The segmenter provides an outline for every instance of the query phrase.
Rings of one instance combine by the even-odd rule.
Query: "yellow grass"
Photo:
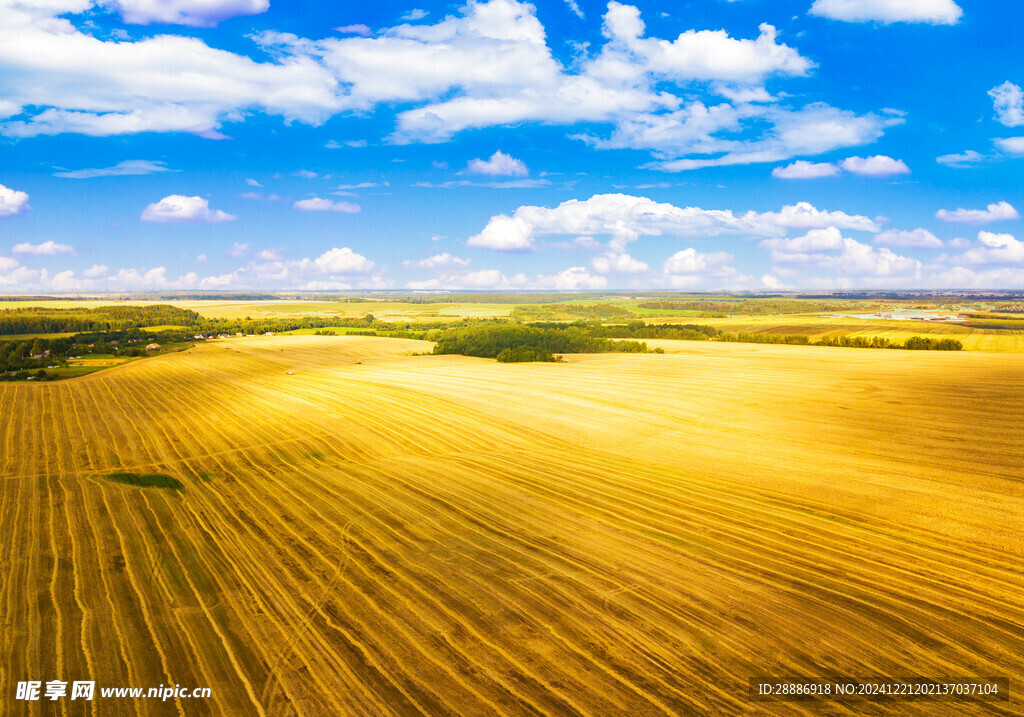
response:
[[[214,342],[58,384],[0,384],[0,530],[6,538],[0,560],[0,694],[11,696],[22,679],[95,679],[102,685],[212,686],[209,702],[118,703],[119,714],[306,715],[373,714],[734,714],[757,710],[746,701],[746,679],[758,672],[861,675],[1024,676],[1022,423],[1024,356],[987,353],[908,352],[683,342],[664,355],[569,355],[565,364],[507,364],[456,356],[408,356],[430,347],[419,342],[357,337],[294,336]],[[186,484],[179,492],[106,481],[113,472],[166,474]],[[940,701],[914,704],[914,713],[961,714],[980,710]],[[828,713],[907,713],[907,705],[858,704]],[[777,702],[774,713],[821,714],[813,707]],[[1020,714],[1017,696],[989,713]]]

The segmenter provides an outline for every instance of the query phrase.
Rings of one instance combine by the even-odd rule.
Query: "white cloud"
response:
[[[930,283],[937,288],[962,289],[981,289],[990,290],[1003,288],[1008,289],[1019,289],[1024,283],[1024,269],[1012,267],[976,271],[961,266],[957,266],[947,271],[936,274],[931,277]]]
[[[236,241],[224,252],[228,256],[237,258],[249,254],[251,247],[251,243],[241,243]]]
[[[699,252],[693,248],[688,248],[675,253],[669,257],[664,264],[663,269],[666,274],[678,276],[718,276],[730,273],[729,264],[732,260],[732,255],[725,252],[703,253]]]
[[[281,248],[270,248],[261,250],[257,255],[257,259],[267,261],[277,261],[282,259],[284,250]]]
[[[219,223],[236,220],[235,216],[219,210],[211,210],[208,201],[198,196],[170,195],[157,202],[148,205],[141,214],[141,221],[165,223],[172,222],[186,222]]]
[[[943,247],[942,241],[926,229],[920,228],[911,231],[889,230],[879,233],[874,240],[874,244],[882,246],[895,246],[925,248],[929,249]]]
[[[640,274],[648,272],[650,268],[648,264],[624,253],[609,252],[593,259],[591,263],[595,271],[601,274]]]
[[[674,81],[709,80],[756,82],[770,75],[804,76],[814,66],[791,47],[776,43],[777,33],[774,27],[766,23],[759,26],[760,34],[756,40],[733,39],[724,31],[703,31],[689,30],[681,34],[673,41],[644,37],[645,26],[636,7],[613,2],[608,2],[608,11],[604,19],[603,33],[609,41],[595,61],[592,71],[596,76],[620,76],[624,72],[648,72],[661,79]]]
[[[146,175],[156,173],[181,171],[169,169],[164,161],[134,160],[125,160],[111,167],[60,171],[53,173],[55,177],[78,179],[112,176],[123,176]]]
[[[100,264],[94,264],[90,267],[82,272],[83,276],[87,278],[98,278],[106,275],[109,269],[106,265]]]
[[[0,99],[0,119],[5,119],[9,117],[22,113],[22,107],[16,103],[5,99]]]
[[[280,57],[278,61],[260,63],[242,55],[215,49],[196,38],[164,34],[133,42],[105,41],[76,29],[68,19],[57,17],[58,13],[87,11],[92,3],[4,3],[0,30],[0,63],[5,80],[6,100],[32,109],[27,119],[5,122],[2,133],[17,137],[74,132],[98,136],[144,132],[189,132],[208,137],[224,137],[216,129],[223,120],[239,121],[253,109],[313,124],[321,122],[342,109],[335,78],[321,65],[308,57]],[[183,7],[179,2],[151,2],[171,9]],[[211,8],[231,4],[203,0]]]
[[[813,229],[803,236],[790,239],[778,238],[768,239],[760,242],[760,247],[772,249],[772,260],[781,262],[794,261],[793,257],[803,257],[808,253],[839,249],[844,245],[840,230],[833,226],[820,229]]]
[[[143,25],[156,24],[176,24],[194,27],[214,27],[220,22],[232,17],[264,13],[269,7],[269,0],[105,0],[116,9],[126,23]]]
[[[590,251],[598,251],[603,249],[604,245],[597,241],[593,237],[587,236],[580,236],[575,238],[570,242],[556,242],[551,245],[560,249],[580,249]]]
[[[771,250],[771,259],[776,265],[776,274],[794,273],[797,267],[816,267],[834,275],[883,279],[917,277],[922,267],[920,261],[898,255],[887,248],[877,249],[869,245],[842,236],[836,226],[809,231],[806,235],[791,239],[775,238],[762,241],[760,246]]]
[[[813,163],[802,160],[798,160],[784,167],[777,167],[772,170],[772,177],[787,179],[807,179],[831,177],[837,176],[840,172],[840,168],[831,163]]]
[[[352,24],[333,28],[338,32],[342,34],[351,34],[358,35],[362,37],[369,37],[373,35],[373,33],[370,27],[364,24]]]
[[[29,195],[25,192],[11,189],[0,183],[0,218],[5,217],[16,216],[22,214],[30,209],[28,203]]]
[[[945,222],[973,224],[982,224],[997,221],[1020,219],[1020,215],[1014,207],[1004,200],[997,203],[989,204],[985,210],[959,208],[955,210],[940,209],[935,216]]]
[[[245,181],[247,185],[255,187],[264,187],[261,183],[256,180],[251,178],[247,178]]]
[[[766,274],[761,277],[760,281],[765,288],[772,291],[783,291],[790,290],[792,287],[786,284],[779,278],[770,274]]]
[[[997,120],[1002,124],[1009,127],[1014,127],[1024,125],[1024,92],[1021,87],[1008,81],[990,90],[988,94],[992,97]]]
[[[883,155],[876,155],[865,158],[855,156],[842,160],[839,164],[845,171],[864,176],[877,177],[911,173],[909,167],[902,161]]]
[[[324,253],[314,260],[316,267],[323,273],[333,275],[358,274],[367,273],[373,269],[374,263],[362,255],[355,252],[346,246],[341,248],[333,248]]]
[[[646,167],[663,171],[682,171],[717,166],[783,161],[798,156],[814,155],[873,142],[883,135],[885,128],[903,122],[901,117],[883,117],[873,114],[860,115],[817,102],[796,110],[780,106],[720,105],[708,108],[696,101],[684,110],[656,115],[637,114],[620,121],[616,130],[607,141],[581,136],[599,148],[652,148],[665,155],[724,154],[714,158],[685,158],[650,162]],[[755,122],[764,128],[756,138],[736,139],[717,135],[746,131]]]
[[[526,205],[519,207],[511,216],[503,214],[492,217],[481,233],[469,238],[467,245],[503,250],[528,250],[534,248],[535,237],[550,235],[608,235],[612,237],[609,247],[617,253],[622,253],[627,244],[641,236],[717,236],[725,234],[763,236],[782,235],[787,228],[808,229],[832,226],[863,231],[879,231],[878,225],[866,217],[819,210],[805,202],[783,207],[780,212],[734,214],[731,210],[707,210],[696,207],[681,208],[667,203],[658,203],[648,198],[621,194],[601,194],[586,200],[568,200],[554,208]]]
[[[12,270],[19,266],[19,262],[12,258],[8,257],[0,256],[0,271],[7,272]]]
[[[425,18],[429,14],[428,11],[418,8],[412,9],[401,15],[400,19],[404,21],[416,21]]]
[[[1024,137],[1012,137],[1008,138],[998,138],[993,141],[999,149],[1010,154],[1024,154]]]
[[[968,150],[959,154],[949,154],[936,157],[936,162],[954,168],[967,168],[975,166],[985,160],[985,156],[973,150]]]
[[[300,169],[292,173],[292,177],[293,176],[304,178],[315,178],[318,176],[316,172],[304,169]]]
[[[337,194],[345,194],[350,193],[350,190],[366,189],[370,188],[387,187],[391,185],[386,181],[382,183],[376,182],[364,182],[353,184],[342,184],[335,187]]]
[[[985,231],[980,231],[978,235],[978,246],[969,250],[962,255],[961,259],[970,264],[1019,264],[1024,265],[1024,242],[1019,241],[1009,234],[998,234]]]
[[[919,276],[923,264],[914,259],[898,255],[887,248],[877,249],[848,238],[844,240],[844,249],[840,256],[827,265],[842,275],[873,277],[890,277],[907,278]]]
[[[476,174],[524,177],[528,175],[528,168],[522,161],[498,150],[488,160],[472,159],[467,166],[467,172]]]
[[[814,64],[779,39],[774,27],[764,24],[754,38],[733,37],[720,30],[687,30],[672,40],[648,37],[636,7],[610,2],[603,23],[604,44],[566,67],[553,56],[533,6],[516,0],[470,2],[434,25],[404,24],[382,29],[375,37],[335,37],[313,40],[271,30],[251,37],[272,61],[258,62],[247,56],[211,48],[199,39],[165,34],[133,41],[104,41],[80,31],[60,13],[83,13],[92,3],[11,4],[0,27],[0,64],[8,78],[10,109],[33,107],[28,118],[4,122],[1,132],[16,137],[73,132],[99,136],[143,132],[191,132],[201,137],[225,139],[220,127],[258,111],[316,125],[339,113],[367,113],[382,105],[407,107],[398,114],[393,141],[443,142],[462,130],[527,122],[569,125],[581,122],[609,123],[615,129],[608,139],[588,138],[597,146],[634,146],[655,152],[666,171],[718,164],[776,161],[872,142],[899,118],[855,114],[820,104],[796,108],[779,106],[762,85],[768,78],[805,76]],[[159,11],[174,15],[171,20],[207,24],[228,13],[258,11],[266,0],[114,0],[141,21]],[[719,106],[694,98],[710,93],[729,101]],[[339,30],[369,35],[369,28],[351,25]],[[762,135],[757,138],[731,136],[753,129]]]
[[[184,289],[199,288],[200,281],[198,275],[191,272],[172,280],[168,278],[166,268],[161,266],[146,270],[140,270],[133,268],[119,270],[116,275],[108,277],[106,288],[110,290],[126,289],[131,290],[176,289]]]
[[[413,281],[406,284],[407,288],[418,291],[470,289],[485,290],[541,289],[559,291],[597,290],[607,287],[607,279],[602,276],[593,276],[585,267],[575,266],[553,274],[540,274],[531,278],[522,273],[510,277],[495,269],[482,270],[460,274],[448,274],[425,281]]]
[[[446,252],[425,259],[416,261],[412,260],[402,261],[402,267],[418,269],[434,269],[444,267],[465,267],[470,265],[471,261],[457,257]]]
[[[347,213],[357,213],[361,211],[360,205],[343,201],[339,202],[317,197],[296,201],[293,206],[297,209],[305,211],[327,211]]]
[[[523,179],[492,181],[482,182],[467,180],[453,180],[435,184],[430,182],[416,182],[413,186],[425,188],[440,188],[445,189],[467,187],[483,187],[495,189],[524,189],[541,188],[551,186],[552,182],[547,179],[538,178],[532,179]]]
[[[779,213],[767,213],[760,215],[765,221],[782,228],[804,230],[831,227],[858,231],[875,232],[881,231],[879,225],[874,221],[865,216],[859,215],[850,215],[841,211],[819,210],[808,202],[799,202],[795,205],[785,205]],[[756,216],[751,211],[744,216]]]
[[[519,251],[532,249],[534,245],[533,226],[525,219],[517,217],[511,217],[503,214],[492,217],[484,228],[479,234],[469,237],[466,243],[469,246],[481,247],[504,251]]]
[[[23,243],[16,244],[12,249],[12,253],[19,254],[39,255],[52,256],[60,254],[75,254],[76,250],[72,245],[57,243],[51,240],[49,240],[39,244]]]
[[[952,0],[815,0],[809,11],[810,14],[837,20],[852,22],[877,22],[885,24],[900,22],[952,25],[957,23],[962,13],[961,8]]]
[[[255,192],[244,192],[239,195],[240,198],[259,201],[279,201],[283,198],[276,194],[263,195]]]

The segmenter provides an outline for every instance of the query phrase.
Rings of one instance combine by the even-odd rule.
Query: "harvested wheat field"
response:
[[[429,343],[360,337],[296,336],[219,341],[52,385],[0,384],[0,529],[6,540],[0,563],[0,695],[27,679],[97,680],[97,686],[211,686],[210,700],[92,702],[94,714],[310,715],[906,714],[907,703],[758,704],[746,699],[752,674],[1008,676],[1016,688],[1024,677],[1023,464],[1024,355],[870,350],[685,342],[665,354],[568,356],[565,363],[504,364],[459,356],[413,356]],[[1007,703],[915,702],[915,713],[1021,713],[1017,696]],[[20,703],[45,715],[49,702]]]

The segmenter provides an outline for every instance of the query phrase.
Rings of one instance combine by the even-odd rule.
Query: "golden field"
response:
[[[1021,466],[1024,355],[1003,353],[890,351],[699,342],[658,342],[668,353],[567,356],[564,363],[505,364],[459,356],[413,356],[431,347],[423,342],[362,337],[287,336],[221,340],[59,383],[0,383],[0,577],[0,694],[11,695],[20,679],[95,679],[99,686],[211,686],[211,700],[94,702],[95,714],[184,715],[430,715],[907,714],[906,703],[755,704],[747,701],[747,679],[753,674],[1009,676],[1015,688],[1024,676],[1024,470]],[[1021,714],[1018,696],[981,706],[927,701],[910,707],[916,714]],[[117,471],[166,474],[185,484],[179,491],[109,481]]]

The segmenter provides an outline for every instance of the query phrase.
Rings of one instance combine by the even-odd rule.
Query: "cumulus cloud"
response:
[[[1024,268],[1006,267],[996,269],[976,270],[958,266],[946,271],[938,273],[932,276],[930,282],[935,288],[958,289],[1017,289],[1024,284]]]
[[[594,276],[583,266],[575,266],[552,274],[541,274],[530,277],[523,273],[507,276],[498,270],[490,269],[458,274],[447,274],[425,281],[410,281],[406,286],[410,289],[420,291],[473,289],[478,290],[498,290],[539,289],[557,291],[599,290],[607,287],[607,279],[602,276]]]
[[[335,79],[328,70],[309,57],[282,57],[272,62],[257,62],[246,56],[212,48],[199,39],[165,34],[134,41],[105,41],[77,29],[68,19],[57,17],[59,13],[87,11],[92,3],[85,0],[75,3],[5,3],[0,28],[0,66],[5,77],[7,99],[21,107],[33,108],[26,119],[5,122],[2,128],[4,135],[19,137],[70,132],[99,136],[147,132],[189,132],[212,138],[225,137],[216,129],[224,119],[238,120],[254,109],[309,123],[320,123],[342,108]],[[215,6],[226,7],[238,3],[212,0],[185,2],[152,2],[144,5],[179,10],[187,6],[214,8],[205,18],[213,18]]]
[[[970,264],[1013,264],[1024,265],[1024,242],[1019,241],[1010,234],[998,234],[986,231],[980,231],[978,235],[978,245],[963,254],[961,260]]]
[[[116,9],[126,23],[143,25],[158,24],[176,24],[194,27],[214,27],[220,22],[232,17],[264,13],[269,7],[269,0],[107,0],[110,6]]]
[[[650,162],[646,167],[663,171],[686,171],[705,167],[783,161],[802,155],[814,155],[873,142],[883,135],[885,128],[905,121],[899,117],[883,117],[872,113],[860,115],[817,102],[795,110],[777,105],[764,106],[722,104],[709,107],[698,101],[680,110],[660,114],[638,113],[620,120],[609,138],[602,139],[583,134],[577,136],[599,148],[655,149],[660,154],[670,156],[721,154],[713,158],[688,157]],[[729,135],[748,132],[752,126],[762,127],[756,137],[739,139]]]
[[[125,160],[111,167],[101,168],[93,168],[74,170],[66,170],[55,172],[54,176],[64,178],[80,179],[110,176],[123,176],[146,175],[156,173],[181,171],[169,169],[164,161],[134,160]]]
[[[250,252],[251,248],[251,243],[241,243],[236,241],[225,251],[225,255],[236,258],[244,256]]]
[[[373,269],[375,263],[347,247],[332,248],[315,259],[314,264],[323,273],[334,275],[355,274],[367,273]]]
[[[843,252],[825,265],[841,275],[882,278],[915,278],[919,276],[922,266],[921,262],[914,259],[898,255],[887,248],[877,249],[865,244],[845,238]]]
[[[666,274],[678,276],[697,276],[720,275],[724,272],[728,273],[729,264],[733,258],[731,254],[724,252],[702,253],[693,248],[688,248],[675,253],[669,257],[664,264],[663,269]]]
[[[801,267],[818,268],[835,277],[849,277],[886,280],[900,278],[919,277],[922,266],[918,260],[898,255],[888,248],[876,248],[843,236],[837,227],[827,227],[807,232],[804,236],[789,239],[773,238],[761,242],[760,246],[771,250],[771,259],[776,266],[775,274],[793,274]]]
[[[238,217],[219,210],[212,210],[207,200],[198,196],[170,195],[157,202],[148,205],[141,214],[141,221],[164,223],[179,222],[209,223],[215,224],[234,220]]]
[[[1024,136],[1020,137],[998,138],[993,141],[999,149],[1009,154],[1019,155],[1024,153]]]
[[[11,271],[20,265],[18,261],[12,258],[8,257],[0,256],[0,271],[5,272]]]
[[[997,120],[1002,124],[1009,127],[1014,127],[1024,125],[1024,92],[1021,87],[1008,81],[990,90],[988,94],[992,97]]]
[[[881,246],[911,247],[932,249],[942,247],[942,241],[926,229],[919,228],[911,231],[893,230],[884,231],[875,236],[874,243]]]
[[[876,155],[864,158],[855,156],[842,160],[839,165],[846,171],[863,176],[877,177],[911,173],[909,167],[902,161],[883,155]]]
[[[810,14],[837,20],[852,22],[876,22],[887,24],[899,22],[950,25],[957,24],[962,14],[962,9],[952,0],[815,0],[810,9]]]
[[[49,240],[38,244],[24,243],[16,244],[12,249],[12,253],[22,254],[52,256],[60,254],[75,254],[76,250],[73,246]]]
[[[554,235],[611,236],[609,247],[617,253],[622,253],[626,245],[641,236],[667,235],[676,237],[733,235],[776,236],[791,228],[804,230],[829,226],[875,232],[879,230],[878,224],[866,217],[820,210],[805,202],[783,207],[779,212],[733,214],[732,210],[707,210],[697,207],[683,208],[642,197],[620,194],[601,194],[586,200],[569,200],[553,208],[528,205],[520,206],[511,216],[504,214],[493,216],[481,232],[469,238],[467,245],[502,250],[528,250],[534,248],[536,237]]]
[[[471,261],[457,257],[446,252],[444,253],[435,255],[425,259],[419,260],[408,260],[402,262],[403,267],[417,269],[433,269],[445,267],[465,267],[470,265]]]
[[[0,183],[0,218],[15,216],[22,214],[30,209],[28,203],[29,195],[25,192],[8,188],[4,185]]]
[[[977,165],[985,160],[985,156],[973,150],[966,150],[965,152],[957,154],[949,154],[936,157],[936,162],[954,168],[969,168]]]
[[[843,238],[839,229],[835,227],[827,227],[822,229],[809,230],[804,236],[789,239],[779,238],[768,239],[759,243],[761,247],[771,249],[773,261],[781,262],[802,261],[808,253],[838,249],[843,247]]]
[[[777,167],[772,170],[772,177],[787,179],[811,179],[837,176],[840,172],[840,168],[834,164],[830,163],[813,163],[802,160],[798,160],[784,167]]]
[[[357,213],[361,211],[360,205],[348,202],[331,200],[317,197],[296,201],[293,206],[297,209],[304,211],[326,211],[346,213]]]
[[[989,204],[985,210],[959,208],[955,210],[940,209],[936,213],[936,217],[945,222],[972,224],[982,224],[997,221],[1020,219],[1020,215],[1014,207],[1005,201]]]
[[[595,271],[601,274],[640,274],[648,272],[650,268],[648,264],[624,253],[609,252],[593,259],[591,263]]]
[[[257,62],[248,56],[211,48],[199,39],[164,34],[139,40],[105,41],[80,31],[59,13],[85,13],[92,3],[83,0],[58,6],[48,3],[10,5],[0,28],[0,64],[11,79],[8,116],[28,106],[28,117],[3,122],[1,132],[16,137],[73,132],[99,136],[143,132],[189,132],[212,139],[226,138],[219,126],[258,111],[316,125],[339,113],[367,113],[382,105],[403,105],[392,139],[397,142],[443,142],[462,130],[529,122],[554,124],[603,123],[615,128],[608,138],[586,138],[597,146],[634,146],[656,153],[667,172],[697,166],[782,160],[871,142],[899,118],[855,114],[820,104],[785,108],[762,87],[768,78],[805,76],[814,64],[780,40],[774,27],[763,23],[756,37],[734,37],[721,30],[687,30],[672,40],[648,36],[637,7],[609,2],[602,29],[604,44],[566,67],[554,57],[533,6],[516,0],[469,1],[458,13],[430,25],[401,24],[372,35],[363,25],[338,28],[357,35],[316,40],[271,30],[251,36],[271,61]],[[224,15],[261,10],[267,0],[110,0],[141,22],[165,13],[164,21],[211,24]],[[726,98],[722,105],[695,98],[703,94]],[[761,137],[743,137],[754,129]]]
[[[106,265],[100,264],[94,264],[90,267],[82,272],[83,276],[87,278],[98,278],[106,275],[109,269]]]
[[[474,159],[468,163],[466,171],[475,174],[511,176],[524,177],[528,175],[528,169],[524,162],[498,150],[488,160]]]

